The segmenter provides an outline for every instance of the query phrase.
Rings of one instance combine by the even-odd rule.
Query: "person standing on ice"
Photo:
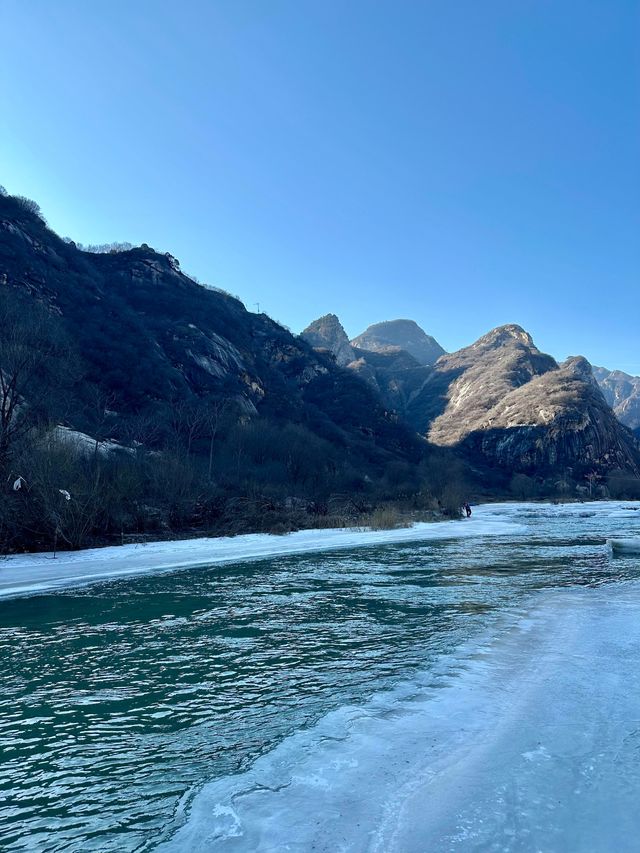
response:
[[[464,502],[463,508],[466,514],[467,519],[471,516],[472,512],[471,508],[468,502]]]

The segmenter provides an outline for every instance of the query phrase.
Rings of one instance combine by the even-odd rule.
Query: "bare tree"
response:
[[[21,195],[17,195],[12,197],[19,202],[20,206],[25,210],[37,216],[42,219],[42,213],[39,205],[33,200]]]
[[[183,452],[188,458],[191,454],[193,445],[196,440],[202,436],[206,423],[205,411],[201,404],[179,400],[172,405],[171,412],[171,429],[175,454]]]
[[[234,407],[233,401],[226,399],[220,399],[208,402],[205,411],[205,424],[209,439],[208,470],[208,478],[210,482],[213,474],[213,461],[215,444],[218,433],[223,417],[232,411]]]
[[[54,373],[66,351],[66,346],[63,335],[59,334],[55,321],[44,308],[3,288],[0,294],[0,465],[6,461],[15,442],[46,416],[51,395],[55,394]]]
[[[599,479],[601,479],[600,475],[597,472],[593,471],[586,474],[586,478],[588,482],[589,486],[589,492],[590,498],[593,493],[593,489]]]

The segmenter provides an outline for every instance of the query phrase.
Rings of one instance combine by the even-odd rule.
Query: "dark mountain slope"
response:
[[[0,529],[0,550],[76,547],[140,536],[170,536],[190,531],[224,534],[254,531],[284,531],[306,526],[359,523],[377,506],[391,503],[408,511],[435,507],[436,497],[454,515],[466,490],[463,467],[450,451],[431,448],[384,403],[374,385],[338,365],[330,352],[319,352],[263,314],[250,314],[240,301],[219,290],[203,287],[182,273],[177,259],[147,247],[119,247],[101,254],[85,251],[49,230],[33,202],[0,193],[0,318],[9,318],[0,329],[0,375],[18,377],[5,400],[0,382]]]
[[[209,404],[222,400],[232,401],[237,411],[299,425],[345,449],[352,465],[366,473],[368,466],[398,457],[417,460],[420,445],[408,429],[388,418],[376,393],[332,361],[264,315],[248,313],[240,301],[223,292],[200,286],[182,273],[175,258],[144,247],[98,255],[81,251],[49,230],[40,217],[18,199],[0,196],[0,283],[5,293],[20,292],[47,306],[63,323],[83,363],[84,377],[77,392],[82,396],[88,388],[98,388],[110,402],[115,437],[125,436],[127,420],[145,415],[162,431],[168,431],[177,407]],[[78,406],[67,419],[71,426],[92,431],[85,408]]]
[[[432,369],[419,363],[412,355],[402,349],[376,352],[362,350],[354,347],[355,359],[349,366],[356,374],[373,383],[378,391],[387,407],[394,410],[405,420],[412,400],[424,385],[431,373]]]

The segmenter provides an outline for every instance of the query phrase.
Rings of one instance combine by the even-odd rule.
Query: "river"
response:
[[[290,850],[363,851],[633,849],[640,826],[632,805],[640,794],[640,773],[633,763],[640,745],[640,569],[637,557],[612,558],[604,542],[608,536],[640,536],[638,504],[601,503],[570,505],[503,504],[478,508],[470,522],[507,521],[503,535],[393,544],[273,558],[124,579],[0,601],[1,692],[0,697],[0,849],[13,851]],[[607,791],[608,813],[593,821]]]

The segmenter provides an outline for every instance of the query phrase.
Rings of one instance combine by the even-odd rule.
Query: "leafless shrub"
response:
[[[373,530],[390,530],[410,526],[410,522],[407,517],[402,515],[395,507],[380,507],[375,510],[368,516],[364,516],[362,520],[363,524]]]

